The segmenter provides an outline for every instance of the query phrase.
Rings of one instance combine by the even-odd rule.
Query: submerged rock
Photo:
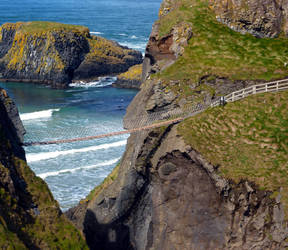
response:
[[[0,31],[0,79],[5,80],[43,83],[60,88],[66,87],[73,80],[79,80],[92,79],[101,76],[125,72],[131,65],[142,63],[142,56],[140,52],[121,46],[115,42],[99,37],[90,35],[88,27],[46,22],[37,22],[19,23],[14,24],[8,23],[1,26]]]

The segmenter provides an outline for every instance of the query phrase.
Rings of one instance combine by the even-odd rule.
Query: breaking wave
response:
[[[53,112],[56,112],[60,110],[61,109],[48,109],[50,110],[39,111],[30,113],[26,113],[20,114],[20,117],[22,121],[28,120],[39,119],[48,118],[52,117]]]
[[[99,32],[95,32],[97,31],[93,32],[95,31],[91,31],[90,34],[96,35],[100,35],[105,33]]]
[[[126,144],[126,140],[122,140],[122,141],[115,142],[113,143],[105,144],[94,146],[87,147],[78,149],[73,149],[62,151],[47,152],[37,153],[30,153],[26,155],[27,161],[29,163],[44,160],[54,158],[56,158],[60,156],[78,153],[81,153],[106,149],[123,146],[127,145]]]
[[[80,87],[84,88],[95,87],[104,87],[112,85],[117,79],[116,77],[100,77],[98,81],[86,82],[83,81],[72,83],[69,84],[70,87]]]
[[[72,173],[81,170],[93,169],[99,167],[109,166],[114,164],[118,162],[120,159],[121,158],[117,158],[112,160],[106,161],[105,161],[102,163],[101,163],[94,165],[87,166],[70,169],[66,169],[57,171],[43,173],[37,175],[41,178],[44,179],[50,176],[56,176],[60,174],[67,173]]]

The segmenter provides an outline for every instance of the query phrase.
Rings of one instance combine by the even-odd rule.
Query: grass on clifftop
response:
[[[64,24],[55,22],[39,21],[34,21],[32,22],[25,22],[9,23],[4,24],[3,27],[8,28],[15,28],[25,33],[31,33],[31,34],[35,33],[60,30],[70,30],[75,32],[86,33],[87,35],[87,31],[89,34],[89,30],[88,28],[84,26],[76,25]]]
[[[209,161],[215,166],[219,166],[218,171],[225,177],[238,182],[242,179],[247,179],[256,183],[263,189],[273,191],[275,196],[281,186],[284,190],[281,192],[283,204],[288,208],[288,101],[288,91],[285,92],[261,94],[249,97],[237,102],[228,104],[224,107],[219,107],[211,109],[194,117],[187,119],[179,125],[178,130],[186,142],[199,152]]]
[[[288,38],[267,39],[269,38],[262,39],[256,38],[249,34],[243,35],[230,29],[225,25],[218,22],[213,11],[208,4],[208,0],[179,0],[171,7],[172,11],[159,19],[160,29],[160,37],[168,34],[175,25],[184,22],[191,24],[193,35],[183,55],[170,67],[158,74],[161,79],[186,81],[190,83],[196,83],[204,76],[215,76],[228,78],[232,80],[269,80],[283,78],[288,76],[288,68],[283,64],[288,63]]]
[[[139,80],[139,81],[141,80],[142,70],[142,64],[137,64],[139,65],[135,65],[129,68],[128,71],[118,75],[118,78],[122,79],[135,80]]]

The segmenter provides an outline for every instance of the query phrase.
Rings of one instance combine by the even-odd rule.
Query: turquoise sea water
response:
[[[4,87],[16,102],[20,112],[22,120],[27,132],[26,139],[41,140],[51,140],[92,135],[122,130],[122,120],[127,107],[137,92],[133,90],[117,89],[110,87],[114,79],[108,78],[98,82],[90,83],[88,87],[74,86],[66,90],[55,90],[45,86],[26,83],[0,83],[0,87]],[[12,1],[0,0],[0,23],[37,20],[44,20],[83,25],[88,26],[92,32],[144,52],[152,25],[156,18],[161,0],[140,1],[136,0],[113,0],[99,1],[85,0],[81,1],[67,0],[44,0],[40,1],[30,0],[16,0]],[[91,141],[57,145],[26,147],[27,161],[36,174],[46,181],[55,197],[59,202],[63,210],[67,209],[78,203],[80,199],[84,197],[109,174],[121,157],[125,149],[127,135]]]

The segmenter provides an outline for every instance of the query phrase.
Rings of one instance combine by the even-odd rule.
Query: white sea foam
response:
[[[112,148],[114,147],[118,147],[126,145],[126,140],[121,140],[123,141],[118,141],[113,143],[107,144],[102,144],[100,145],[87,147],[78,149],[74,149],[62,151],[47,152],[37,153],[30,153],[26,155],[27,161],[29,163],[47,159],[56,158],[60,156],[71,154],[88,152],[93,151]]]
[[[121,36],[127,36],[127,34],[123,33],[118,34]]]
[[[56,176],[60,174],[67,173],[72,173],[80,170],[84,170],[93,169],[99,167],[109,166],[114,164],[118,162],[121,159],[119,158],[111,160],[108,161],[105,161],[101,163],[94,165],[80,167],[71,169],[67,169],[56,171],[43,173],[38,175],[40,178],[44,179],[50,176]]]
[[[72,83],[69,84],[70,87],[79,87],[83,88],[96,87],[104,87],[112,85],[117,79],[116,77],[101,77],[100,76],[99,81],[85,82],[83,81]]]
[[[133,36],[132,34],[131,39],[137,39],[138,37],[134,35]]]
[[[147,42],[140,42],[136,43],[130,42],[120,42],[120,45],[129,47],[130,48],[138,50],[145,50]]]
[[[104,33],[101,32],[98,32],[94,31],[96,32],[92,31],[91,30],[90,34],[100,35]]]
[[[53,112],[56,112],[60,110],[61,109],[48,109],[50,110],[36,111],[38,112],[26,113],[20,114],[20,117],[22,121],[36,119],[50,118],[52,116]]]

